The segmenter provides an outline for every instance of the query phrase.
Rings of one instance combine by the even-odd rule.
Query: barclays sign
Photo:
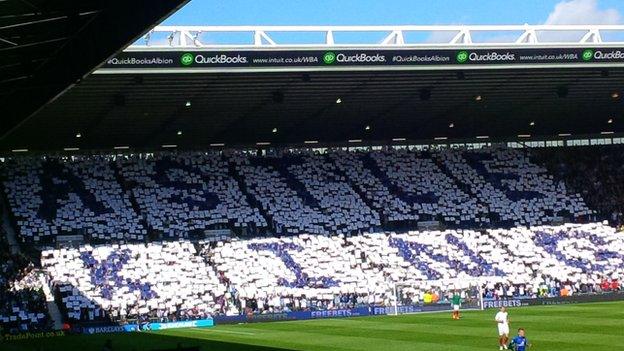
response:
[[[117,325],[103,326],[83,327],[83,333],[88,334],[98,334],[111,333],[130,332],[138,330],[138,326],[133,324],[126,325]]]

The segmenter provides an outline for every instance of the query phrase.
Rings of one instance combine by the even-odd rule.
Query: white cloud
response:
[[[622,16],[618,10],[614,9],[603,9],[599,8],[599,0],[561,0],[555,7],[546,20],[545,24],[550,25],[601,25],[619,24],[622,20]],[[570,32],[550,32],[538,33],[541,42],[575,42],[581,39],[587,33],[583,31],[572,31]]]
[[[556,5],[554,9],[549,15],[545,23],[549,25],[563,25],[586,24],[617,24],[621,23],[622,17],[618,10],[614,9],[600,9],[598,6],[598,0],[563,0]]]
[[[426,40],[426,42],[431,43],[447,43],[449,42],[456,36],[457,32],[445,31],[432,31]]]
[[[623,15],[616,9],[611,8],[603,9],[599,7],[599,0],[561,0],[550,13],[544,24],[549,25],[606,25],[619,24],[623,23]],[[557,32],[543,32],[537,33],[541,42],[574,42],[580,40],[586,32],[584,31],[559,31]],[[521,33],[497,32],[487,32],[472,40],[479,42],[488,42],[492,43],[509,42],[513,42],[518,38]],[[440,31],[438,32],[431,32],[425,42],[432,43],[448,43],[458,32],[448,32]],[[624,41],[624,35],[619,39]]]

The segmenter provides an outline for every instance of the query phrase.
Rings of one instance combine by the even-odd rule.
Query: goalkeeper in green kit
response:
[[[460,319],[460,315],[461,297],[458,291],[455,291],[451,299],[451,303],[453,310],[452,315],[452,319],[454,320],[458,320]]]

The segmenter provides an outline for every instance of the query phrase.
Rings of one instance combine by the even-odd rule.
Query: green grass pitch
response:
[[[111,339],[114,351],[141,351],[193,346],[198,346],[202,350],[378,350],[382,351],[405,350],[459,351],[498,350],[496,325],[493,319],[496,310],[464,312],[460,321],[453,321],[449,313],[416,314],[397,316],[365,317],[342,319],[330,319],[233,325],[224,325],[203,329],[197,328],[126,334],[86,335],[2,343],[0,350],[21,351],[34,351],[101,350],[106,339]],[[624,348],[624,301],[619,302],[514,308],[509,310],[512,332],[519,327],[527,329],[527,338],[534,344],[530,351],[587,351],[618,350]]]

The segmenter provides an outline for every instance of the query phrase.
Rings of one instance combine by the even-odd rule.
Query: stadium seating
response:
[[[480,232],[465,230],[367,234],[348,237],[303,235],[278,239],[258,239],[220,244],[213,250],[211,259],[236,288],[240,299],[282,297],[290,301],[304,296],[309,300],[325,300],[330,307],[336,296],[347,294],[363,295],[371,303],[390,305],[394,297],[393,288],[395,283],[412,282],[411,301],[422,301],[423,293],[432,289],[447,289],[475,282],[479,284],[518,287],[526,297],[544,287],[554,287],[563,282],[570,285],[570,291],[581,292],[581,285],[595,284],[605,277],[621,279],[624,272],[624,238],[611,227],[598,224],[576,225],[569,224],[561,226],[543,226],[530,229],[522,228],[491,230]],[[565,249],[565,254],[561,253],[558,245]]]
[[[381,172],[372,164],[373,160],[365,153],[341,151],[339,150],[330,154],[331,159],[339,170],[347,176],[354,185],[354,190],[360,194],[370,207],[379,213],[384,222],[399,222],[415,224],[420,218],[411,205],[394,195],[390,190],[391,185],[381,179],[375,173],[379,174]]]
[[[196,254],[195,246],[189,242],[166,242],[168,243],[147,244],[107,245],[92,247],[88,245],[77,249],[46,250],[42,252],[42,265],[51,277],[51,282],[60,297],[69,321],[92,321],[104,319],[123,320],[147,318],[170,319],[174,320],[202,318],[220,312],[224,306],[220,306],[216,301],[225,295],[225,286],[220,283],[214,271],[207,266],[203,258]]]
[[[416,152],[403,149],[371,152],[370,156],[385,178],[387,183],[395,188],[395,192],[411,205],[413,211],[423,220],[438,220],[455,226],[475,224],[485,220],[485,208],[460,188],[451,177],[445,174],[436,164],[428,153]]]
[[[50,242],[50,238],[64,234],[78,234],[87,235],[91,238],[107,240],[140,239],[147,233],[131,205],[128,195],[124,193],[118,181],[114,169],[106,157],[45,158],[37,157],[28,157],[13,159],[3,166],[4,189],[23,241]]]
[[[614,228],[601,224],[547,225],[559,221],[585,221],[595,215],[578,193],[570,192],[565,184],[532,161],[526,151],[503,149],[417,151],[406,149],[378,148],[366,151],[328,150],[324,153],[305,150],[276,151],[265,155],[239,151],[217,152],[173,152],[151,154],[13,158],[2,165],[3,186],[21,241],[52,245],[57,235],[80,234],[90,243],[76,248],[47,248],[42,252],[41,265],[68,321],[175,320],[201,318],[217,314],[264,313],[303,309],[329,309],[362,305],[393,305],[396,283],[408,284],[399,291],[403,301],[422,301],[425,295],[471,284],[483,285],[485,297],[518,296],[554,296],[564,287],[566,294],[600,290],[624,276],[624,239]],[[42,328],[48,321],[40,291],[43,276],[6,274],[16,270],[3,263],[1,321],[16,329]],[[434,222],[446,229],[415,231],[422,222]]]
[[[568,193],[563,182],[556,183],[551,175],[548,175],[545,169],[531,163],[526,155],[521,151],[509,149],[499,150],[475,150],[470,152],[454,151],[437,152],[435,157],[443,162],[444,166],[482,203],[486,205],[493,221],[501,225],[539,225],[550,222],[556,217],[563,216],[568,218],[589,215],[591,212],[584,203],[580,195]]]
[[[164,319],[195,318],[222,313],[238,314],[250,309],[262,312],[275,312],[305,308],[320,309],[359,304],[392,305],[395,299],[394,287],[396,283],[408,284],[401,292],[413,302],[422,301],[424,294],[431,291],[442,292],[471,285],[484,285],[487,294],[499,296],[509,294],[528,297],[539,294],[544,289],[551,295],[558,295],[561,286],[566,286],[570,294],[584,291],[582,286],[595,285],[605,279],[621,279],[624,274],[624,238],[611,227],[600,224],[567,224],[560,226],[541,226],[530,228],[495,229],[484,231],[456,230],[397,233],[372,233],[350,236],[305,234],[280,238],[263,238],[199,244],[199,251],[190,242],[180,242],[122,245],[84,246],[79,249],[63,249],[43,251],[42,264],[61,294],[70,320],[96,320],[107,316],[115,320],[145,318]]]
[[[289,234],[308,233],[315,234],[338,233],[352,233],[370,229],[380,225],[378,214],[370,209],[349,185],[345,176],[339,173],[335,166],[319,155],[285,155],[278,157],[260,158],[242,154],[231,157],[249,192],[261,206],[278,234]]]
[[[0,329],[6,332],[23,331],[36,331],[47,330],[49,318],[45,304],[45,298],[41,289],[41,281],[37,274],[33,271],[33,267],[23,255],[14,255],[9,253],[8,245],[4,239],[4,234],[0,227]]]
[[[583,196],[583,198],[590,207],[602,216],[602,219],[608,219],[612,225],[618,226],[624,224],[624,154],[621,147],[617,145],[611,146],[600,146],[565,148],[552,149],[548,148],[534,150],[531,155],[539,162],[545,165],[554,176],[565,181],[566,185]]]
[[[190,234],[201,233],[207,229],[224,228],[248,229],[254,233],[266,226],[266,221],[257,210],[250,207],[236,182],[229,174],[228,165],[219,154],[207,153],[164,153],[148,157],[129,157],[117,159],[117,164],[126,186],[130,188],[142,214],[151,229],[162,233],[167,237],[186,237]]]
[[[15,158],[3,166],[4,186],[22,240],[46,243],[59,234],[83,234],[88,238],[106,241],[144,240],[148,233],[156,233],[158,238],[203,238],[209,230],[229,230],[243,236],[274,234],[354,234],[384,230],[414,230],[419,222],[435,222],[451,228],[511,227],[521,225],[536,225],[588,217],[593,214],[578,194],[569,192],[563,182],[557,181],[543,168],[532,163],[524,151],[501,149],[426,152],[403,149],[388,149],[363,152],[331,150],[324,154],[301,150],[278,152],[264,156],[241,152],[221,153],[189,152],[79,157]]]

